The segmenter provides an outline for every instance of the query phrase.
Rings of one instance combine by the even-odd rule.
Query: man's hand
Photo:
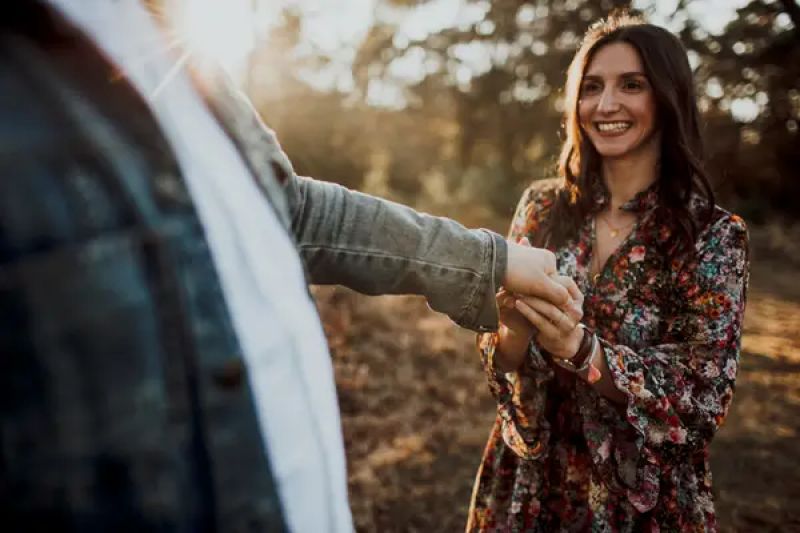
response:
[[[508,264],[503,286],[507,291],[523,296],[532,296],[546,301],[560,309],[577,323],[581,320],[583,298],[577,286],[572,280],[556,279],[556,262],[555,255],[548,250],[531,247],[528,243],[527,239],[523,239],[522,244],[508,242]]]

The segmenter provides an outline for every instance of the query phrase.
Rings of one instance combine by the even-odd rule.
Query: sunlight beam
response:
[[[250,0],[173,0],[167,3],[165,12],[171,30],[190,54],[201,59],[214,61],[230,71],[235,71],[242,68],[246,65],[248,55],[253,51],[257,37],[257,29],[254,11],[258,5]],[[264,21],[259,21],[260,26]]]

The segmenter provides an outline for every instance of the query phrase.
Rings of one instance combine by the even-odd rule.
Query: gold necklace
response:
[[[599,219],[608,227],[611,238],[615,240],[620,233],[634,225],[638,221],[635,219],[626,225],[619,227],[614,227],[606,220],[598,215],[596,215],[593,221],[593,229],[594,237],[592,255],[590,266],[590,270],[594,270],[594,274],[591,276],[592,282],[596,285],[602,273],[602,265],[600,263],[600,258],[599,241],[596,221]]]
[[[631,227],[636,221],[636,219],[624,225],[619,227],[615,227],[610,224],[606,218],[602,218],[598,216],[603,223],[608,227],[610,236],[615,239],[616,239],[619,234],[623,231]]]
[[[595,286],[596,285],[601,275],[601,273],[599,270],[599,260],[595,262],[593,257],[593,263],[597,263],[594,265],[593,270],[594,268],[595,272],[592,277],[592,282]]]

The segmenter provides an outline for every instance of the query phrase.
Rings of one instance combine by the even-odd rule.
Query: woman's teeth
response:
[[[629,122],[608,122],[604,123],[597,123],[596,126],[599,131],[604,132],[621,132],[626,130],[630,128],[632,124]]]

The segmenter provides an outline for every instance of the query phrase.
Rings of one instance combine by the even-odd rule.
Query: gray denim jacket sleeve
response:
[[[338,185],[297,176],[273,132],[262,122],[250,103],[230,82],[223,72],[219,72],[215,82],[201,84],[215,114],[240,148],[278,216],[291,230],[313,284],[340,284],[366,294],[416,294],[424,296],[432,309],[446,314],[462,327],[478,331],[495,330],[498,322],[495,294],[505,276],[507,261],[507,245],[502,237],[487,230],[470,230],[451,220],[422,214],[408,207],[346,189]]]
[[[292,230],[313,284],[340,284],[365,294],[417,294],[425,296],[432,310],[444,313],[460,326],[477,331],[489,331],[497,328],[498,318],[495,296],[505,274],[507,261],[507,243],[500,235],[484,229],[471,230],[452,220],[420,213],[406,206],[347,189],[339,185],[293,175],[288,181],[287,190]]]

